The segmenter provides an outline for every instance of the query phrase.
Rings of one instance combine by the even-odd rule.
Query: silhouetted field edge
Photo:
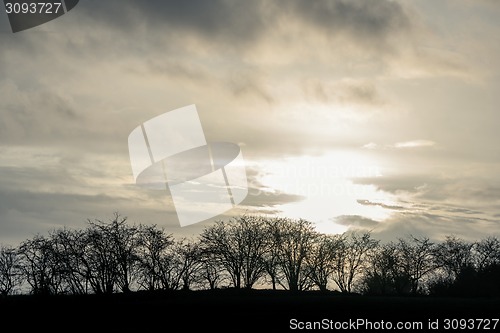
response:
[[[227,330],[235,332],[235,325],[244,325],[249,331],[256,330],[290,331],[288,322],[293,318],[306,321],[321,320],[325,318],[337,320],[355,320],[359,318],[374,320],[418,320],[422,322],[439,318],[500,318],[500,297],[482,297],[388,296],[372,296],[342,293],[334,291],[308,291],[292,292],[284,290],[252,289],[230,289],[183,291],[135,291],[127,293],[103,294],[37,296],[33,295],[11,295],[0,299],[2,318],[23,314],[30,320],[23,324],[39,328],[46,327],[53,330],[62,329],[72,325],[102,328],[107,325],[124,330],[143,330],[161,323],[178,327],[182,324],[191,329],[215,328],[219,332]]]

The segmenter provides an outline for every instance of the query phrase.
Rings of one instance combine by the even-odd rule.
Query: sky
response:
[[[15,245],[38,234],[61,228],[84,229],[89,219],[109,220],[117,211],[132,224],[154,224],[177,236],[195,236],[216,221],[244,214],[310,219],[321,232],[336,234],[350,230],[370,231],[378,239],[389,241],[411,234],[441,240],[449,234],[469,240],[500,235],[500,111],[500,4],[493,0],[327,0],[185,1],[81,0],[73,10],[54,20],[28,30],[12,33],[5,10],[0,10],[0,244]],[[189,105],[196,105],[206,140],[237,143],[242,151],[248,183],[248,194],[244,201],[224,214],[181,228],[169,192],[141,188],[133,180],[127,138],[138,125],[159,115]]]

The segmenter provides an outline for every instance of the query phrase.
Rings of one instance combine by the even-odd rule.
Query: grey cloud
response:
[[[469,239],[477,239],[489,235],[498,235],[500,231],[500,221],[497,213],[500,208],[496,201],[497,195],[499,189],[496,178],[468,177],[441,177],[434,174],[428,176],[403,174],[398,176],[384,177],[368,179],[355,179],[354,181],[361,184],[374,184],[380,191],[389,192],[397,196],[403,194],[406,199],[402,199],[393,206],[365,200],[357,200],[364,205],[374,205],[392,210],[392,216],[383,221],[373,229],[377,236],[390,241],[409,234],[431,236],[437,239],[442,239],[447,235],[454,234]]]
[[[149,193],[149,199],[129,198],[120,197],[104,194],[87,195],[75,193],[49,193],[26,189],[12,190],[0,189],[0,243],[6,243],[19,242],[36,233],[45,234],[51,230],[64,227],[81,228],[85,226],[87,219],[102,218],[109,216],[116,210],[125,216],[129,216],[138,223],[147,224],[151,223],[163,226],[166,230],[178,233],[189,232],[189,230],[180,230],[175,211],[168,209],[165,193]],[[155,201],[159,203],[152,206]]]
[[[13,84],[2,84],[0,81],[0,115],[3,119],[0,123],[0,139],[5,143],[17,144],[29,141],[39,144],[56,139],[63,142],[65,138],[73,137],[81,128],[81,124],[85,121],[85,117],[77,114],[74,106],[69,99],[48,89],[40,91],[33,91],[21,88]]]
[[[350,1],[339,0],[331,1],[304,0],[280,1],[259,0],[255,1],[198,0],[190,1],[123,1],[105,1],[89,0],[79,5],[78,12],[72,15],[84,15],[95,24],[100,24],[120,31],[137,32],[146,27],[148,34],[163,34],[174,37],[194,35],[230,50],[242,46],[247,46],[261,38],[266,32],[279,27],[279,23],[288,20],[306,25],[322,32],[329,37],[344,34],[355,38],[364,45],[379,49],[383,48],[386,41],[393,34],[399,34],[409,29],[410,21],[402,6],[396,2],[383,0],[370,2],[360,0]]]
[[[341,215],[343,216],[338,216],[333,219],[332,219],[335,223],[352,228],[371,229],[379,225],[380,222],[361,216],[357,215]]]
[[[250,73],[245,73],[240,71],[231,74],[229,78],[228,86],[235,95],[236,97],[244,95],[249,95],[254,96],[265,101],[270,104],[276,101],[269,91],[266,89],[264,84],[259,80],[258,76],[254,75]]]
[[[273,191],[263,191],[259,188],[250,187],[248,195],[245,200],[240,204],[244,206],[257,207],[274,207],[285,204],[295,202],[301,201],[305,199],[303,196]]]
[[[112,154],[118,153],[124,156],[128,155],[126,141],[130,132],[136,124],[131,125],[128,118],[121,115],[115,110],[110,111],[95,109],[89,110],[89,105],[82,105],[75,101],[72,94],[64,94],[48,86],[35,89],[13,83],[0,81],[0,116],[2,120],[0,124],[0,139],[4,145],[42,147],[51,147],[68,148],[75,153],[80,152],[84,153],[89,152]],[[102,105],[102,103],[94,99],[95,105]]]
[[[39,189],[48,184],[51,185],[64,184],[65,188],[70,188],[79,184],[64,168],[57,168],[51,167],[43,168],[43,166],[35,165],[26,165],[23,167],[0,167],[1,176],[0,177],[0,184],[2,189],[9,189],[13,190],[21,188],[26,188]]]
[[[347,1],[342,0],[334,1],[327,1],[315,0],[305,1],[298,0],[294,1],[285,1],[289,4],[289,8],[293,10],[296,17],[323,30],[325,34],[332,35],[342,32],[361,39],[366,43],[374,47],[388,47],[384,42],[390,35],[400,33],[410,28],[410,21],[403,8],[399,3],[392,1],[365,1],[361,0]]]
[[[258,36],[263,24],[263,16],[260,10],[260,1],[230,1],[218,0],[208,1],[204,0],[184,1],[159,1],[155,0],[147,1],[94,1],[86,2],[77,8],[95,23],[107,26],[118,31],[137,32],[138,27],[146,27],[149,34],[165,34],[169,36],[193,34],[203,38],[224,43],[229,47],[233,43],[237,44],[248,43]]]
[[[253,208],[272,208],[274,213],[280,211],[274,207],[289,203],[301,201],[306,198],[299,195],[285,193],[277,191],[262,184],[259,179],[259,171],[251,167],[247,167],[247,177],[249,186],[248,190],[248,194],[241,204],[243,206]]]
[[[163,75],[172,78],[181,79],[185,79],[189,81],[193,80],[199,81],[206,82],[210,79],[210,75],[206,69],[198,64],[193,63],[189,61],[184,61],[181,59],[161,59],[161,60],[153,58],[154,59],[147,59],[146,62],[149,72],[156,75]]]
[[[474,210],[466,208],[453,206],[437,205],[421,205],[422,208],[426,208],[430,211],[443,211],[449,213],[454,213],[470,215],[475,215],[484,214],[484,212],[478,210]]]
[[[402,191],[405,192],[416,193],[423,187],[430,183],[434,184],[438,186],[445,184],[446,181],[442,179],[438,179],[431,175],[427,175],[423,174],[421,175],[401,174],[403,175],[378,177],[358,178],[353,179],[354,184],[373,185],[379,190],[395,194]]]
[[[112,74],[120,73],[116,85],[129,94],[121,99],[134,108],[148,107],[140,103],[134,104],[135,97],[122,87],[129,83],[129,73],[144,74],[131,79],[149,80],[152,71],[164,76],[160,84],[170,85],[165,89],[176,90],[172,93],[190,101],[195,94],[198,103],[203,102],[203,95],[219,97],[232,111],[236,100],[257,100],[258,114],[266,115],[265,106],[279,101],[279,96],[273,94],[272,88],[281,82],[296,78],[272,72],[269,78],[264,73],[272,68],[261,68],[245,55],[246,50],[259,50],[261,43],[267,43],[264,48],[276,48],[272,41],[266,39],[269,32],[292,45],[291,49],[272,51],[293,53],[301,38],[309,39],[319,31],[327,33],[348,34],[353,43],[367,43],[366,35],[371,33],[370,42],[375,45],[392,33],[399,34],[402,30],[392,29],[407,19],[399,4],[383,0],[369,6],[360,1],[349,2],[337,0],[329,3],[302,1],[169,1],[104,1],[88,0],[80,3],[73,11],[45,27],[64,30],[67,34],[45,33],[42,26],[39,32],[2,36],[2,46],[6,41],[11,51],[0,50],[0,70],[4,70],[25,91],[26,77],[31,76],[29,85],[55,95],[63,88],[66,78],[74,90],[59,100],[61,106],[54,105],[55,101],[35,114],[37,103],[33,100],[28,107],[18,103],[9,109],[2,133],[7,142],[27,144],[59,141],[84,144],[86,148],[103,149],[105,140],[107,148],[127,154],[116,138],[126,138],[132,128],[140,121],[149,118],[150,110],[138,110],[146,115],[140,119],[135,111],[119,117],[100,109],[104,106],[117,107],[113,95],[95,91],[85,86],[85,82],[95,83],[88,74],[96,69],[110,69],[110,85],[113,80]],[[331,147],[331,139],[309,136],[310,128],[289,128],[285,125],[263,124],[252,115],[244,118],[223,134],[239,138],[235,141],[249,143],[248,150],[258,150],[272,154],[279,152],[295,155],[308,150],[307,146]],[[369,82],[346,87],[338,98],[345,102],[358,101],[367,104],[379,102],[379,91]],[[17,54],[20,62],[38,63],[35,72],[29,73],[29,69],[15,69],[11,66],[12,56]],[[296,37],[282,22],[297,23],[308,27],[302,36]],[[55,113],[58,108],[79,115],[79,119],[73,120]],[[57,53],[57,71],[48,70],[48,66]],[[21,107],[29,111],[27,120],[20,119],[22,113],[14,115]],[[322,53],[331,46],[321,44],[317,46]],[[78,105],[66,97],[77,96]],[[58,86],[52,90],[48,87],[51,82]],[[220,115],[209,120],[215,123]],[[83,86],[84,92],[77,90]]]
[[[13,190],[9,191],[2,190],[0,194],[2,199],[0,209],[0,215],[6,214],[7,212],[12,210],[29,214],[30,213],[36,214],[40,216],[48,216],[51,212],[64,211],[69,206],[73,210],[77,207],[84,207],[90,204],[95,207],[101,205],[105,202],[109,203],[111,198],[108,196],[100,194],[91,196],[78,194],[56,193],[48,193],[22,190],[18,191]]]
[[[401,194],[405,194],[411,197],[412,202],[407,202],[402,207],[409,208],[405,205],[409,204],[412,208],[417,209],[474,215],[475,214],[483,214],[487,211],[492,212],[498,211],[499,207],[496,201],[500,194],[500,184],[498,179],[494,177],[490,178],[484,178],[478,174],[475,178],[469,177],[450,177],[437,176],[433,174],[425,175],[417,175],[403,174],[398,176],[391,176],[353,179],[353,183],[368,185],[375,185],[378,190],[396,195]],[[363,201],[362,204],[378,204]]]
[[[213,71],[213,70],[179,57],[175,59],[149,59],[146,61],[149,74],[157,76],[163,76],[169,79],[176,79],[183,82],[190,83],[196,82],[197,85],[205,85],[216,86],[222,90],[226,90],[236,98],[245,97],[250,96],[270,104],[276,102],[270,91],[266,87],[257,68],[250,68],[246,69],[235,66],[234,68],[223,71],[222,75]],[[145,73],[134,70],[140,75]]]
[[[437,180],[426,183],[428,184],[419,193],[418,197],[425,200],[451,200],[467,202],[473,200],[476,204],[483,205],[494,202],[500,196],[500,185],[499,180],[494,178],[488,179],[482,179],[479,175],[477,178],[473,179],[466,177],[459,179]]]
[[[500,221],[496,220],[472,219],[465,217],[449,216],[445,216],[433,214],[425,214],[401,213],[394,216],[380,224],[377,228],[373,229],[373,233],[376,238],[382,239],[388,241],[394,240],[409,235],[422,236],[426,236],[435,241],[442,241],[447,235],[455,235],[464,239],[473,241],[481,239],[488,236],[496,236],[500,235]]]
[[[323,82],[317,79],[306,79],[303,83],[303,88],[306,98],[313,101],[319,101],[323,103],[327,103],[336,102],[342,104],[352,104],[368,106],[375,106],[379,107],[387,102],[386,101],[377,88],[374,82],[367,80],[356,80],[342,81],[331,83],[327,82]]]
[[[374,202],[367,200],[360,199],[356,201],[361,205],[370,206],[378,206],[386,209],[393,210],[404,210],[405,208],[406,207],[395,205],[389,205],[377,202]]]

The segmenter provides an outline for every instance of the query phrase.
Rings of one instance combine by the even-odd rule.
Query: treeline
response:
[[[88,226],[82,230],[59,229],[24,241],[16,247],[0,245],[0,293],[5,296],[15,294],[53,295],[58,294],[100,294],[146,290],[192,290],[226,288],[256,288],[283,289],[292,291],[317,290],[337,290],[344,293],[359,293],[368,295],[452,295],[488,296],[500,294],[500,241],[495,237],[489,237],[476,242],[468,242],[450,235],[443,242],[435,243],[428,238],[409,236],[386,244],[374,239],[370,233],[349,232],[334,235],[318,233],[308,220],[243,215],[228,221],[219,221],[207,227],[195,239],[177,238],[154,225],[129,224],[127,218],[115,213],[108,221],[88,220]]]

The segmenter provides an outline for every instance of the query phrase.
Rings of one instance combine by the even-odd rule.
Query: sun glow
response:
[[[267,188],[272,189],[278,193],[294,194],[304,197],[302,201],[283,204],[276,208],[282,211],[281,215],[293,218],[302,218],[310,220],[316,224],[318,231],[328,233],[343,233],[348,227],[334,223],[334,218],[343,215],[357,215],[375,220],[380,221],[390,216],[391,211],[379,205],[363,205],[357,200],[365,200],[389,205],[393,202],[388,194],[377,190],[374,186],[355,184],[352,180],[359,178],[382,177],[384,173],[374,160],[355,152],[338,151],[319,156],[308,156],[287,158],[280,160],[266,160],[258,163],[259,170],[258,181]]]

